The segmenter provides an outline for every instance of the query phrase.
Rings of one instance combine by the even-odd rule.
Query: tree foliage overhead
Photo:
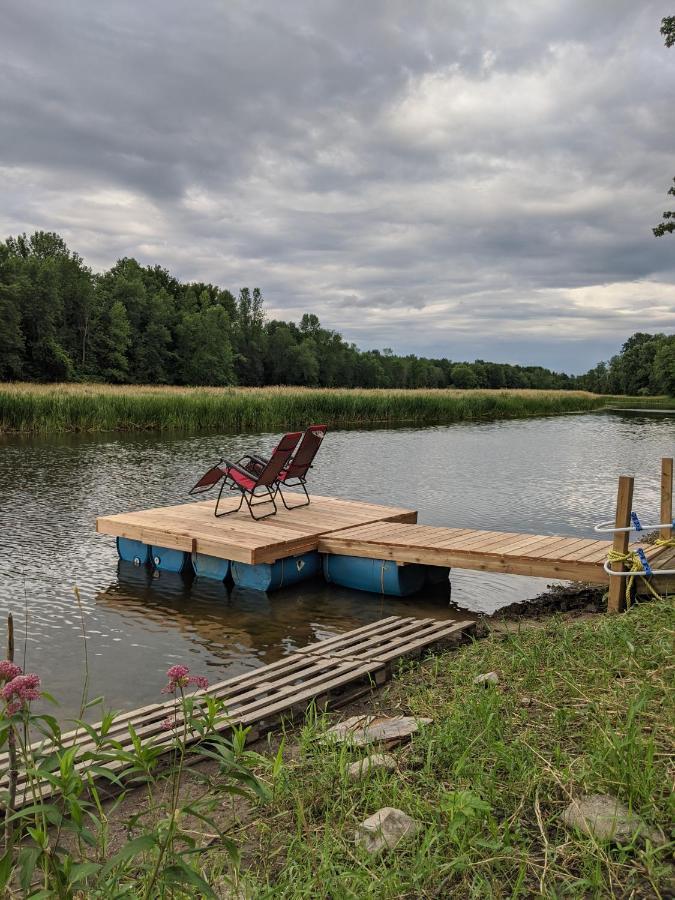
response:
[[[675,229],[675,211],[663,211],[663,221],[652,229],[654,235],[658,237],[662,236],[667,233],[672,233]],[[660,31],[664,38],[666,47],[672,47],[675,43],[675,16],[669,16],[662,19]],[[668,195],[675,195],[675,178],[673,178],[673,184],[668,191]]]
[[[536,366],[519,366],[477,360],[473,363],[395,354],[389,349],[361,351],[335,331],[322,327],[316,314],[306,312],[299,323],[265,319],[262,291],[243,287],[237,295],[208,283],[181,283],[160,266],[141,266],[135,259],[123,258],[103,274],[94,274],[57,234],[38,232],[0,242],[0,378],[47,381],[84,380],[137,384],[210,385],[298,385],[314,387],[419,388],[525,388],[564,389],[582,387],[598,391],[638,393],[675,392],[675,338],[658,335],[635,335],[625,344],[621,355],[578,378]]]
[[[664,38],[665,46],[668,47],[672,47],[675,43],[675,16],[667,16],[662,19],[660,31]]]

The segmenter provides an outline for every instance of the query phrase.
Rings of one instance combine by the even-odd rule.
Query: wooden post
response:
[[[630,476],[621,476],[619,480],[616,505],[615,528],[627,528],[631,522],[631,517],[634,483],[634,478]],[[621,577],[609,577],[608,612],[621,612],[625,607],[625,601],[626,579]],[[627,552],[630,540],[630,532],[615,532],[613,542],[613,550],[623,554]],[[624,562],[616,562],[612,564],[612,571],[622,572],[626,570]]]
[[[673,517],[673,458],[663,458],[661,462],[661,486],[660,523],[672,523]],[[664,540],[669,540],[672,536],[672,526],[665,526],[660,529],[660,538]]]

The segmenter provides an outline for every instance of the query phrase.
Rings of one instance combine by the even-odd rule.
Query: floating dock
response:
[[[268,592],[323,573],[326,580],[351,588],[402,597],[432,585],[447,583],[450,567],[609,585],[609,610],[617,610],[624,604],[627,582],[621,574],[638,558],[652,568],[657,590],[672,590],[675,583],[673,528],[673,459],[662,459],[660,506],[659,543],[629,542],[630,531],[640,530],[638,516],[632,511],[633,477],[620,477],[614,526],[599,529],[613,533],[613,540],[418,525],[416,510],[314,495],[310,506],[279,510],[277,515],[255,522],[244,509],[217,520],[214,516],[215,501],[189,503],[98,518],[97,531],[116,537],[120,558],[139,564],[153,564],[157,569],[183,573],[192,570],[199,576],[223,580],[231,577],[239,587]],[[223,502],[234,510],[238,502],[233,498]],[[612,552],[611,574],[605,566]]]
[[[327,533],[376,522],[416,523],[416,511],[362,502],[312,495],[311,505],[291,511],[281,507],[276,515],[261,521],[254,521],[245,509],[217,520],[214,516],[215,501],[196,502],[100,517],[96,521],[96,531],[149,546],[163,547],[190,554],[198,554],[252,565],[269,563],[317,550],[320,537]],[[236,508],[238,501],[233,498],[221,500],[220,509]]]
[[[197,708],[201,696],[215,697],[224,703],[227,715],[218,730],[226,732],[235,726],[249,726],[248,743],[281,723],[304,715],[312,702],[319,710],[344,704],[386,682],[392,675],[392,663],[397,659],[418,655],[427,648],[440,649],[459,640],[475,627],[476,622],[411,618],[392,616],[340,635],[297,649],[282,659],[239,676],[227,679],[193,695]],[[64,734],[61,739],[64,748],[76,746],[75,767],[78,771],[89,771],[100,783],[100,776],[85,755],[96,750],[104,754],[108,748],[133,752],[133,743],[129,728],[142,740],[167,753],[175,746],[173,734],[161,725],[167,717],[174,719],[175,701],[170,701],[149,705],[118,716],[98,748],[82,729]],[[28,788],[23,771],[18,785],[16,808],[34,802],[35,792],[45,801],[55,790],[48,780]],[[8,788],[8,758],[5,752],[0,757],[0,793]],[[36,758],[47,755],[54,749],[46,739],[31,746]],[[104,763],[106,769],[123,777],[127,763],[115,760]],[[181,730],[182,720],[179,714],[175,721]]]

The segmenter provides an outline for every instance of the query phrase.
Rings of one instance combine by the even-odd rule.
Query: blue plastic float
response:
[[[396,596],[407,596],[416,592],[423,587],[427,573],[427,566],[413,565],[398,566],[394,560],[379,560],[343,555],[325,554],[323,561],[323,571],[326,581],[350,588],[375,593]]]
[[[137,567],[152,564],[156,570],[176,574],[189,574],[194,570],[196,576],[222,582],[231,574],[234,582],[239,588],[263,592],[274,591],[323,574],[326,581],[352,589],[393,596],[408,596],[423,588],[448,585],[450,568],[414,564],[401,566],[394,561],[310,552],[298,556],[281,559],[273,563],[249,564],[222,559],[205,554],[188,552],[157,546],[149,546],[137,541],[119,537],[116,542],[120,559]]]
[[[151,548],[151,558],[156,570],[187,574],[192,568],[190,554],[186,552],[153,545]]]
[[[230,572],[231,561],[200,553],[194,553],[192,556],[192,565],[197,576],[222,581],[226,579]]]
[[[317,552],[310,552],[302,555],[278,560],[273,563],[247,564],[233,561],[231,565],[231,571],[234,582],[238,587],[261,591],[271,591],[306,580],[321,573],[321,555]]]
[[[150,547],[142,542],[121,537],[117,537],[116,541],[118,554],[121,560],[131,563],[137,566],[146,565],[150,563]]]

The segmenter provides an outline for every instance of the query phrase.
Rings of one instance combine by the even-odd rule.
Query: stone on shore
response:
[[[575,828],[592,837],[622,844],[630,843],[636,836],[642,840],[648,839],[657,846],[664,843],[664,836],[657,830],[646,825],[640,817],[630,811],[628,807],[617,799],[608,795],[587,795],[572,801],[562,814],[563,821],[569,828]]]
[[[376,753],[354,762],[348,767],[347,772],[349,779],[356,782],[365,778],[374,770],[383,769],[387,771],[394,771],[396,768],[396,759],[389,754],[381,753]]]
[[[383,807],[359,825],[356,832],[356,841],[369,852],[374,854],[386,849],[393,849],[401,843],[409,840],[421,829],[421,823],[400,810],[392,807]]]
[[[394,717],[369,715],[351,717],[333,726],[326,732],[325,737],[338,743],[347,742],[355,746],[362,746],[373,743],[381,743],[391,747],[401,743],[418,730],[419,726],[431,723],[432,719],[420,717],[416,718],[406,716]]]
[[[482,684],[486,685],[495,684],[499,683],[499,678],[497,672],[490,672],[478,675],[473,681],[474,684]]]

